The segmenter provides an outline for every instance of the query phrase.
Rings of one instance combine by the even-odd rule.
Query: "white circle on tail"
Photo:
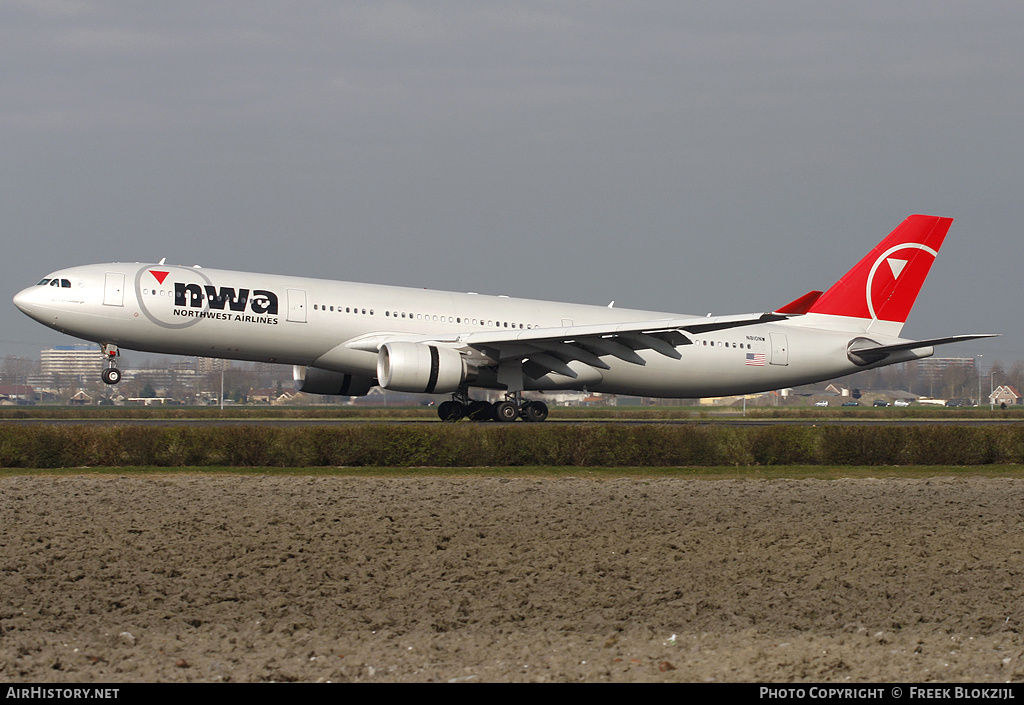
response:
[[[875,310],[872,294],[873,281],[877,270],[884,261],[888,263],[894,280],[898,279],[908,261],[894,258],[890,260],[891,255],[903,249],[918,249],[930,253],[934,259],[937,255],[937,251],[925,245],[918,243],[908,242],[896,245],[883,252],[875,261],[868,274],[865,293],[867,306],[871,318],[877,320],[878,317]]]

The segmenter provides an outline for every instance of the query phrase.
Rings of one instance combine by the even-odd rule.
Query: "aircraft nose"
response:
[[[33,292],[36,287],[29,287],[18,292],[14,297],[13,302],[17,308],[27,315],[32,316],[34,308],[33,299]]]

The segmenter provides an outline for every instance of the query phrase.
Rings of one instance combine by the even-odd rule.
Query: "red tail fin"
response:
[[[808,313],[812,313],[895,322],[901,325],[906,320],[953,219],[923,215],[911,215],[811,306]]]

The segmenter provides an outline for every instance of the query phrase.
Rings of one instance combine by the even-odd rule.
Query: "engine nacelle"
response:
[[[377,374],[379,385],[384,389],[416,393],[448,393],[456,391],[467,380],[468,372],[466,361],[457,350],[428,344],[405,342],[385,343],[378,353]]]
[[[354,375],[311,367],[297,365],[293,367],[293,378],[296,390],[312,394],[351,396],[365,396],[376,383],[373,378],[366,376]]]

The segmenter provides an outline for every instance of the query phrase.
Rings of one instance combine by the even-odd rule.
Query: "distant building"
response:
[[[232,368],[232,361],[219,358],[212,358],[200,357],[196,359],[195,370],[197,374],[203,375],[213,372],[218,372]]]
[[[990,396],[990,403],[996,405],[1000,405],[1004,403],[1008,406],[1011,405],[1018,405],[1024,403],[1019,392],[1013,387],[1009,385],[1000,385],[994,390]]]
[[[79,380],[83,383],[98,380],[104,367],[105,359],[98,345],[91,344],[60,345],[49,349],[42,350],[40,354],[40,377],[51,382],[59,379],[66,383],[72,380]]]
[[[941,383],[947,370],[954,369],[960,369],[970,374],[973,379],[976,369],[976,358],[944,358],[930,357],[917,360],[916,363],[919,381],[927,384],[936,383]]]
[[[282,391],[275,388],[263,388],[259,389],[250,389],[247,395],[247,399],[249,403],[260,404],[269,404],[281,396]]]
[[[29,385],[0,385],[0,403],[7,404],[12,404],[36,401],[38,396],[34,388]]]
[[[71,405],[90,405],[94,403],[94,398],[83,390],[79,390],[76,394],[71,397],[68,402]]]

